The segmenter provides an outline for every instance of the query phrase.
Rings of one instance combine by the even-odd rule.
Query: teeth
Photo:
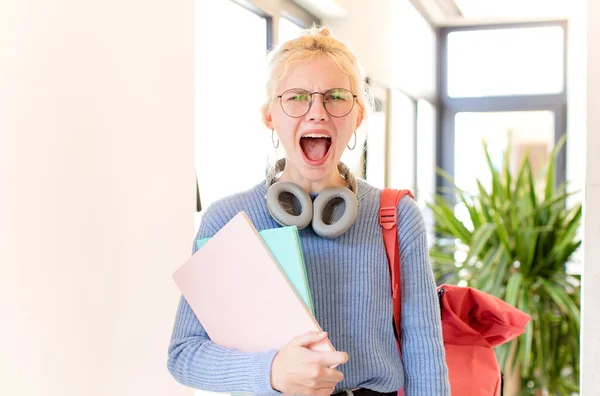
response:
[[[320,134],[308,134],[303,136],[303,137],[314,138],[324,138],[331,139],[331,137],[326,135]]]

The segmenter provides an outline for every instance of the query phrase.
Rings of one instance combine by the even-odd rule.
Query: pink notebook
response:
[[[274,348],[278,349],[284,346],[295,337],[313,331],[323,331],[306,306],[245,213],[241,211],[220,230],[199,250],[173,274],[173,278],[212,341],[221,346],[248,352],[260,352]],[[328,339],[313,345],[312,349],[320,351],[333,351],[334,349]]]

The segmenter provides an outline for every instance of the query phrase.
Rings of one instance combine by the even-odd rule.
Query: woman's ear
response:
[[[359,111],[355,128],[355,130],[359,128],[362,123],[364,116],[364,109],[360,108]]]
[[[269,106],[265,104],[261,109],[262,113],[263,122],[266,127],[270,130],[274,129],[273,124],[272,115],[270,111]]]

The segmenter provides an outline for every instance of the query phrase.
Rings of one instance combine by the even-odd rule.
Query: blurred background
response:
[[[358,150],[348,151],[342,159],[359,175],[377,187],[411,188],[426,216],[437,280],[473,285],[520,304],[527,295],[541,304],[526,303],[535,320],[544,309],[551,313],[545,324],[532,326],[518,350],[510,394],[599,394],[600,308],[592,303],[600,298],[600,270],[593,260],[600,254],[600,190],[600,118],[600,28],[591,22],[600,20],[598,0],[202,0],[165,1],[109,0],[93,3],[70,0],[30,1],[3,0],[0,4],[0,265],[0,395],[205,395],[177,384],[166,370],[167,349],[179,295],[170,275],[191,254],[192,240],[205,208],[217,199],[252,186],[264,178],[267,167],[285,153],[275,150],[260,117],[267,51],[313,24],[326,25],[357,54],[376,104],[358,133]],[[492,231],[507,223],[479,224],[470,210],[522,218],[524,212],[502,212],[518,206],[526,187],[539,196],[538,208],[553,209],[531,220],[532,233],[544,227],[557,230],[547,250],[534,250],[530,265],[537,278],[529,278],[517,253],[528,255],[529,242],[516,226],[510,236],[515,255],[499,253],[497,262],[485,254],[503,243]],[[460,235],[451,235],[443,221],[466,226]],[[531,186],[517,187],[523,161]],[[441,198],[446,200],[452,216],[440,218]],[[557,288],[540,293],[535,289],[546,280]],[[473,243],[485,237],[485,248],[475,254]],[[494,170],[507,181],[503,187],[494,184]],[[484,190],[493,196],[486,207],[479,200]],[[563,343],[545,358],[538,351]],[[488,258],[493,274],[479,271]],[[438,245],[444,238],[452,241],[450,251]],[[232,92],[245,100],[233,103]]]

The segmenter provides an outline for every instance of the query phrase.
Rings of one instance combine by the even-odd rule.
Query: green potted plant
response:
[[[458,188],[448,175],[441,173],[452,184],[451,193],[439,194],[429,205],[435,221],[437,237],[430,251],[437,282],[471,286],[500,298],[531,316],[526,333],[512,342],[497,348],[496,353],[501,367],[518,382],[517,390],[511,394],[528,395],[570,395],[578,392],[579,373],[580,295],[580,278],[567,272],[567,262],[582,243],[578,235],[582,212],[581,203],[568,205],[568,198],[573,194],[567,192],[566,184],[556,187],[554,180],[556,157],[564,143],[563,138],[552,151],[540,188],[536,184],[529,155],[525,155],[516,174],[509,169],[510,150],[505,151],[502,169],[494,167],[487,145],[483,143],[491,178],[491,187],[487,188],[478,180],[478,194],[470,194]],[[464,219],[456,214],[462,211],[469,214]]]

